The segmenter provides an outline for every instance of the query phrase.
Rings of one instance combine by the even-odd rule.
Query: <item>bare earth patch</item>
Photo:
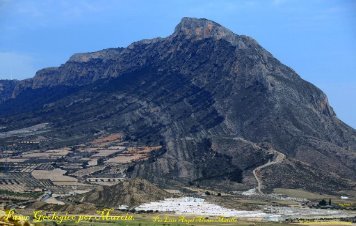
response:
[[[66,171],[61,169],[55,168],[57,169],[51,170],[36,170],[32,171],[31,175],[37,179],[47,179],[51,180],[54,184],[59,185],[80,185],[80,184],[76,178],[68,176],[65,176]]]

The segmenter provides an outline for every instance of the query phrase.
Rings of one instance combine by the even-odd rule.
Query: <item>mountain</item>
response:
[[[80,144],[93,138],[101,132],[111,133],[122,132],[130,140],[147,144],[161,144],[165,150],[163,154],[137,164],[126,170],[130,177],[142,177],[158,183],[173,181],[185,184],[196,183],[224,187],[230,189],[256,187],[254,173],[263,181],[262,190],[269,191],[275,187],[301,188],[309,190],[330,192],[355,189],[356,171],[356,131],[337,118],[324,93],[312,84],[304,80],[290,68],[283,64],[250,37],[236,34],[220,25],[207,19],[183,18],[169,37],[138,41],[125,48],[113,48],[90,53],[76,54],[60,67],[41,69],[33,78],[7,85],[6,92],[0,92],[0,123],[4,132],[48,122],[50,126],[43,134],[48,140],[45,147]],[[275,163],[255,171],[257,167],[269,162]]]

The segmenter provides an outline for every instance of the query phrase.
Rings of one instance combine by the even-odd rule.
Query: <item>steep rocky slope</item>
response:
[[[15,88],[19,82],[18,80],[0,80],[0,103],[1,103],[12,97],[13,92]]]
[[[301,78],[291,69],[280,62],[250,37],[236,34],[216,23],[205,19],[183,18],[171,36],[135,42],[126,48],[108,49],[92,53],[76,54],[60,67],[44,69],[37,72],[34,78],[22,81],[11,88],[11,95],[0,95],[4,101],[0,106],[0,123],[8,130],[45,122],[49,122],[52,129],[47,135],[59,140],[66,140],[66,144],[76,144],[88,139],[98,131],[123,132],[131,139],[146,143],[160,143],[167,149],[163,155],[132,167],[128,173],[132,177],[141,176],[157,182],[178,181],[183,183],[212,181],[216,184],[226,180],[249,187],[256,185],[251,170],[273,158],[271,154],[272,149],[285,154],[287,159],[280,164],[263,169],[261,173],[267,190],[276,187],[300,187],[311,190],[346,190],[353,189],[356,173],[356,132],[337,118],[324,93],[319,89]]]

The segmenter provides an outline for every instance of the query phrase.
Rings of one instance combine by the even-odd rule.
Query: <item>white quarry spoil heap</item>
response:
[[[150,210],[162,212],[173,212],[177,214],[188,215],[213,216],[233,217],[256,218],[263,218],[267,216],[267,214],[260,211],[239,211],[232,209],[225,208],[205,201],[204,199],[191,197],[183,197],[181,198],[169,198],[161,201],[155,202],[146,203],[139,206],[134,209],[137,211],[146,211]]]
[[[258,219],[268,221],[283,221],[286,219],[296,219],[294,218],[313,219],[327,218],[348,217],[355,216],[356,212],[354,211],[331,210],[288,207],[278,207],[266,206],[263,211],[258,210],[252,211],[237,211],[239,210],[225,208],[218,205],[207,202],[203,198],[185,197],[180,198],[170,198],[155,202],[145,203],[135,208],[136,211],[150,211],[169,212],[181,215],[208,216],[233,217],[251,219]]]

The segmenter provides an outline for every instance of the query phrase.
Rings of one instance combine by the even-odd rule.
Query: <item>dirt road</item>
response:
[[[270,151],[273,153],[275,157],[274,158],[272,161],[268,161],[268,162],[262,165],[257,167],[253,170],[253,174],[257,182],[257,184],[256,191],[261,194],[263,194],[262,190],[261,192],[262,186],[262,182],[263,182],[261,178],[259,178],[259,174],[260,170],[264,168],[274,164],[281,163],[286,157],[284,154],[275,150]]]

